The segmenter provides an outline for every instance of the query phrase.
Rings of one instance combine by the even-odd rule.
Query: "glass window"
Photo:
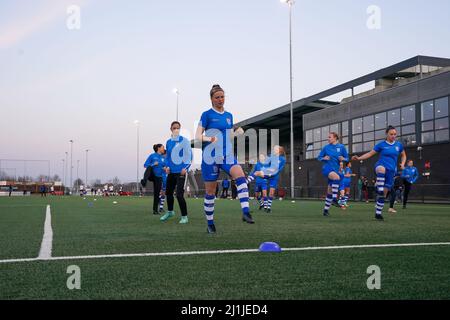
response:
[[[314,145],[314,150],[320,150],[321,148],[321,142],[315,142]]]
[[[445,129],[449,128],[449,118],[447,117],[445,118],[443,118],[435,120],[435,130],[438,130]]]
[[[374,129],[374,117],[372,114],[371,116],[367,116],[363,118],[363,131],[366,132],[373,131]]]
[[[422,122],[422,131],[427,131],[434,130],[434,122],[432,121],[428,121],[426,122]]]
[[[347,150],[348,153],[350,153],[349,145],[347,144],[344,145]]]
[[[407,145],[408,146],[412,146],[417,144],[416,137],[416,135],[406,135],[401,138],[401,141],[402,143]]]
[[[327,139],[328,137],[329,131],[330,133],[329,126],[324,126],[326,127],[322,127],[321,130],[321,134],[322,140]]]
[[[406,124],[415,123],[415,106],[413,105],[411,106],[409,106],[402,108],[401,113],[401,122],[402,124]]]
[[[314,144],[310,143],[311,144],[307,144],[306,147],[306,151],[312,151],[314,148]]]
[[[327,140],[323,141],[321,143],[321,148],[322,148],[328,145],[329,144]]]
[[[445,130],[441,130],[435,131],[435,141],[438,142],[448,141],[449,139],[449,130],[447,129]]]
[[[342,144],[347,145],[349,140],[349,138],[347,137],[343,137],[342,140]]]
[[[380,143],[386,140],[384,139],[379,139],[381,140],[376,140],[375,143],[375,145]]]
[[[313,159],[313,152],[306,152],[306,159]]]
[[[312,130],[308,130],[307,132],[306,130],[306,134],[305,141],[306,143],[310,143],[313,142],[313,132]]]
[[[313,156],[313,158],[317,158],[319,155],[321,151],[319,150],[315,150]]]
[[[406,125],[408,126],[404,126],[400,129],[402,129],[402,135],[407,135],[415,133],[415,125]]]
[[[388,123],[386,124],[393,126],[399,126],[400,124],[400,109],[396,109],[388,112]]]
[[[434,105],[433,101],[430,101],[422,103],[421,108],[421,115],[422,121],[430,120],[434,118]]]
[[[448,103],[449,105],[448,97],[444,97],[446,98],[437,99],[435,102],[435,118],[447,117],[448,115]]]
[[[352,147],[353,148],[353,152],[355,153],[362,152],[362,143],[354,143]]]
[[[377,140],[381,139],[384,140],[386,136],[385,130],[377,130],[379,131],[375,131],[375,139]]]
[[[383,113],[377,114],[375,116],[375,130],[384,129],[384,131],[387,127],[386,114],[384,111]]]
[[[428,132],[422,133],[422,143],[426,144],[429,143],[433,143],[434,141],[434,131],[430,132]]]
[[[342,136],[348,136],[349,134],[349,132],[348,121],[344,121],[346,122],[342,122]]]
[[[322,129],[318,128],[314,130],[314,142],[317,142],[321,140],[321,130]]]
[[[332,124],[334,125],[330,125],[330,132],[335,132],[339,134],[340,134],[339,129],[339,124]]]
[[[375,139],[374,136],[374,132],[368,132],[363,134],[363,138],[364,142],[373,141]]]
[[[363,151],[368,151],[372,150],[374,146],[374,142],[372,141],[370,142],[365,142],[363,145]]]
[[[362,135],[360,134],[358,135],[354,135],[353,138],[353,143],[358,142],[362,142]]]
[[[357,118],[352,121],[352,130],[353,134],[357,134],[362,133],[362,118]]]

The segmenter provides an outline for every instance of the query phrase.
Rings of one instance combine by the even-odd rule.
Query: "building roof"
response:
[[[313,95],[296,101],[293,103],[295,131],[302,131],[302,116],[304,114],[335,106],[341,103],[329,101],[323,99],[370,82],[382,79],[410,78],[411,77],[420,76],[422,71],[422,66],[437,67],[450,67],[450,59],[425,56],[417,56],[374,72]],[[290,126],[290,104],[288,104],[240,122],[236,124],[244,129],[251,128],[276,128],[280,129],[280,135],[286,134],[289,130]]]

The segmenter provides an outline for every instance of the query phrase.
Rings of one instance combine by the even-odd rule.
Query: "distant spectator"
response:
[[[9,185],[9,197],[13,196],[12,195],[13,188],[12,185]]]

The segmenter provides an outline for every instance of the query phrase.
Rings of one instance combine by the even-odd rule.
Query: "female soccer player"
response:
[[[165,165],[165,159],[163,156],[165,149],[162,144],[155,144],[153,147],[154,152],[148,157],[144,165],[145,169],[150,166],[153,168],[154,176],[153,186],[154,186],[153,212],[153,214],[159,214],[158,210],[159,198],[161,190],[162,184],[162,176]]]
[[[344,172],[343,184],[344,194],[343,198],[344,204],[347,208],[348,206],[348,201],[350,197],[350,195],[351,189],[350,191],[351,185],[351,178],[357,175],[355,173],[354,175],[351,169],[352,165],[351,162],[348,162],[345,167]]]
[[[225,94],[223,89],[218,85],[214,85],[210,91],[210,96],[213,107],[202,114],[196,134],[196,139],[205,143],[202,147],[202,175],[205,182],[206,193],[204,203],[205,214],[208,222],[207,233],[216,233],[214,221],[214,210],[215,194],[220,168],[224,171],[236,181],[237,190],[243,214],[242,220],[253,225],[254,222],[249,210],[249,197],[247,181],[244,173],[242,169],[234,155],[231,139],[235,134],[242,134],[242,129],[233,130],[233,115],[224,109],[225,99]]]
[[[407,201],[408,203],[408,198],[411,188],[412,185],[416,182],[419,177],[418,169],[417,168],[413,166],[413,160],[408,160],[407,165],[403,171],[401,176],[403,179],[404,184],[403,203],[403,209],[406,209]]]
[[[192,152],[189,140],[180,135],[180,131],[181,125],[178,121],[174,121],[171,125],[172,134],[170,139],[166,142],[167,158],[166,166],[167,180],[166,192],[168,209],[167,213],[160,218],[161,221],[166,221],[175,215],[174,210],[174,192],[176,188],[176,195],[181,213],[181,217],[180,224],[184,224],[188,223],[188,215],[186,202],[184,198],[184,187],[188,171],[191,165],[192,157]]]
[[[318,157],[318,160],[324,163],[322,170],[322,174],[328,179],[328,188],[323,213],[324,217],[329,215],[329,210],[332,204],[333,203],[337,204],[338,200],[338,192],[340,184],[341,179],[339,175],[339,170],[340,162],[345,161],[349,161],[348,153],[344,145],[338,143],[339,137],[336,132],[330,132],[328,136],[328,144],[321,151]],[[338,205],[342,208],[345,207]]]
[[[167,179],[167,175],[166,170],[163,170],[162,177],[162,185],[159,200],[159,212],[163,212],[164,210],[164,205],[166,198],[166,193]],[[167,158],[166,161],[167,163]],[[165,155],[164,156],[165,158]]]
[[[267,202],[266,212],[270,213],[272,210],[272,204],[276,189],[278,188],[279,174],[284,168],[286,163],[286,158],[285,151],[283,147],[276,145],[274,148],[272,153],[269,157],[265,166],[262,171],[256,172],[255,171],[254,176],[263,178],[268,180],[269,186],[269,196]],[[252,175],[248,178],[251,179]]]
[[[378,196],[377,198],[375,219],[379,220],[383,220],[382,212],[388,191],[392,188],[393,180],[397,170],[398,157],[401,153],[401,161],[400,168],[404,170],[406,159],[406,153],[402,144],[398,141],[396,141],[397,135],[397,131],[395,127],[389,126],[386,131],[386,140],[377,144],[373,149],[373,150],[359,157],[355,155],[352,160],[362,161],[370,158],[379,153],[380,157],[378,161],[375,165],[375,170],[377,179],[376,182],[376,191]]]
[[[258,201],[259,205],[259,210],[263,209],[261,208],[267,209],[267,183],[268,183],[267,179],[262,178],[258,176],[256,177],[255,190],[255,197]],[[260,153],[258,162],[255,165],[253,169],[250,174],[250,176],[253,176],[255,172],[262,171],[263,171],[267,164],[267,160],[265,155]]]

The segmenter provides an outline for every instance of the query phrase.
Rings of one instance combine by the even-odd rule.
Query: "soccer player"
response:
[[[408,198],[411,188],[412,185],[416,182],[419,177],[418,168],[414,167],[413,162],[412,160],[408,160],[407,165],[403,171],[401,176],[403,179],[404,183],[403,204],[403,209],[406,209],[407,201],[408,203]]]
[[[204,201],[204,207],[207,220],[207,233],[216,233],[216,228],[214,222],[214,211],[215,193],[220,169],[224,171],[236,181],[237,190],[243,214],[242,220],[252,225],[254,222],[249,209],[249,200],[248,187],[245,175],[235,156],[231,141],[235,134],[242,134],[243,130],[239,128],[234,132],[233,125],[233,118],[232,114],[224,110],[225,98],[225,94],[223,89],[218,85],[214,85],[210,91],[210,96],[213,107],[206,111],[202,114],[196,134],[196,140],[206,143],[202,145],[202,176],[205,182],[206,193]]]
[[[344,145],[338,143],[339,139],[339,135],[335,132],[330,132],[328,136],[328,143],[321,151],[318,157],[318,160],[324,163],[322,170],[322,174],[328,179],[328,186],[323,215],[325,216],[329,216],[329,210],[332,204],[332,203],[337,204],[343,209],[345,207],[338,204],[338,192],[341,180],[339,173],[340,162],[345,161],[349,161],[348,153]]]
[[[181,217],[180,224],[184,224],[188,223],[188,216],[187,205],[184,196],[184,187],[188,172],[191,165],[192,157],[192,152],[189,140],[180,135],[181,123],[175,120],[171,125],[172,136],[166,143],[167,156],[166,159],[167,160],[165,169],[167,174],[167,184],[166,191],[168,212],[159,219],[162,221],[166,221],[175,215],[174,210],[174,192],[176,188],[176,195],[181,213]]]
[[[257,200],[259,204],[259,209],[260,211],[263,207],[266,211],[268,203],[267,192],[268,187],[267,185],[268,183],[267,179],[262,178],[258,176],[256,176],[255,193],[255,197]],[[261,171],[265,170],[264,169],[267,164],[267,160],[265,155],[260,153],[258,162],[255,165],[249,176],[250,177],[254,176],[255,172]]]
[[[352,165],[351,162],[348,162],[344,170],[343,184],[344,192],[343,201],[345,206],[348,207],[348,201],[350,197],[351,180],[352,178],[353,177],[357,175],[355,173],[354,175],[351,169]]]
[[[221,197],[227,199],[228,197],[228,193],[230,185],[230,181],[226,178],[222,181],[222,193]]]
[[[165,165],[165,157],[163,157],[165,150],[164,146],[161,144],[155,144],[153,147],[154,152],[148,157],[144,165],[145,169],[150,166],[153,168],[154,178],[153,183],[154,189],[153,210],[153,214],[158,215],[159,213],[158,211],[159,197],[162,185],[162,176]]]
[[[249,182],[254,176],[258,176],[262,178],[267,179],[269,184],[269,196],[267,202],[267,208],[264,209],[269,214],[272,210],[272,204],[276,189],[278,188],[279,174],[284,168],[286,163],[286,158],[285,151],[283,147],[276,145],[274,148],[272,153],[269,157],[265,166],[262,171],[256,172],[248,177]]]
[[[406,153],[402,144],[398,141],[396,141],[397,135],[397,131],[395,127],[389,126],[386,131],[386,140],[377,144],[371,151],[361,156],[353,156],[352,160],[362,161],[370,158],[378,153],[381,155],[375,165],[376,179],[376,190],[378,197],[377,197],[375,218],[378,220],[383,220],[382,212],[387,194],[392,187],[394,177],[397,171],[398,156],[401,155],[401,161],[400,168],[404,170],[406,159]]]

